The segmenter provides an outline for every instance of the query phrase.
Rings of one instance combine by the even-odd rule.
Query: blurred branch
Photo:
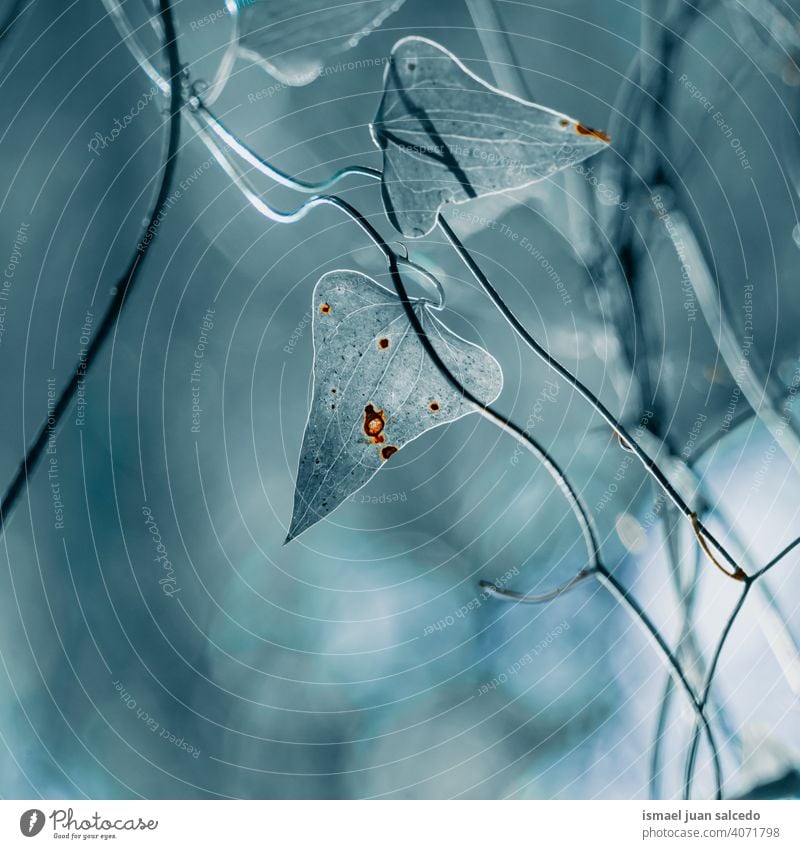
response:
[[[418,271],[427,272],[408,260],[397,255],[367,219],[351,205],[335,195],[315,195],[294,211],[287,213],[279,212],[266,204],[216,142],[214,135],[198,119],[196,111],[203,106],[194,95],[189,102],[192,111],[186,113],[187,120],[212,153],[217,162],[248,201],[260,214],[277,223],[292,223],[302,218],[317,206],[330,205],[340,210],[359,226],[386,258],[397,293],[404,305],[407,316],[422,345],[442,375],[482,416],[516,440],[539,460],[554,480],[565,497],[579,524],[586,547],[591,571],[601,568],[599,547],[589,514],[580,498],[561,469],[543,446],[512,421],[477,398],[453,375],[430,341],[414,309],[414,302],[408,295],[399,272],[399,265],[414,266]],[[258,169],[271,174],[273,168],[240,143],[241,153],[247,152],[246,161],[254,160],[263,166]],[[292,178],[282,175],[283,179],[293,182]]]
[[[499,88],[524,99],[528,99],[529,93],[515,56],[507,31],[503,25],[494,0],[466,0],[466,4],[486,55],[496,83]]]
[[[142,69],[158,88],[165,94],[170,94],[170,81],[159,72],[139,42],[137,32],[132,25],[119,0],[101,0],[110,18],[114,24],[124,44]]]
[[[521,340],[546,364],[586,400],[624,444],[628,445],[647,471],[695,528],[698,533],[719,552],[732,569],[732,575],[738,576],[742,571],[728,551],[701,522],[656,463],[641,447],[637,441],[605,406],[594,393],[534,339],[507,305],[442,215],[438,219],[439,227],[477,281]]]
[[[692,286],[702,313],[717,348],[728,370],[753,411],[771,434],[796,471],[800,474],[800,441],[793,429],[789,409],[781,416],[771,400],[771,390],[766,379],[759,378],[752,364],[752,337],[745,337],[745,345],[740,345],[725,311],[718,285],[712,277],[700,246],[686,217],[679,211],[666,211],[663,216],[667,223],[667,232]],[[788,409],[791,405],[791,399],[784,403]]]
[[[159,221],[163,207],[170,194],[177,162],[180,133],[183,77],[171,8],[169,0],[160,0],[160,13],[165,35],[165,47],[169,61],[170,77],[168,90],[169,116],[167,123],[168,140],[166,158],[162,166],[159,188],[141,238],[125,272],[115,285],[115,293],[87,350],[85,359],[76,366],[68,383],[62,390],[51,412],[45,418],[34,441],[28,449],[14,478],[7,489],[0,504],[0,536],[4,532],[7,522],[42,454],[52,433],[56,431],[80,384],[90,372],[109,335],[119,320],[131,291],[139,278],[146,259],[159,233]]]
[[[682,664],[671,650],[655,625],[622,584],[617,581],[611,573],[603,569],[598,575],[599,582],[628,610],[650,639],[668,664],[668,669],[675,683],[680,686],[689,698],[694,711],[696,728],[704,730],[712,755],[716,787],[716,798],[721,799],[723,795],[722,774],[718,748],[709,722],[705,713],[707,698],[698,699],[684,672]],[[699,744],[699,730],[695,732],[694,740]],[[696,758],[698,745],[694,746],[694,757]]]
[[[3,53],[0,56],[0,70],[4,68],[10,56],[13,44],[23,26],[31,17],[30,13],[23,23],[20,20],[33,4],[33,0],[29,4],[24,10],[22,8],[26,0],[13,0],[8,13],[0,24],[0,49]]]
[[[708,670],[705,683],[699,701],[701,711],[705,716],[705,710],[723,650],[737,618],[743,607],[752,585],[752,579],[747,579],[738,600],[727,620],[719,639]],[[690,799],[700,739],[700,729],[696,720],[686,760],[684,783],[684,799]]]

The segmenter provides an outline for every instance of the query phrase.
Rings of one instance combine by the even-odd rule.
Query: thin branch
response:
[[[664,213],[669,217],[671,226],[667,227],[667,233],[687,273],[702,313],[717,348],[728,370],[755,414],[771,434],[796,471],[800,472],[800,441],[792,427],[788,409],[782,417],[773,404],[771,392],[766,380],[757,375],[752,363],[752,337],[748,346],[740,345],[726,313],[718,285],[712,277],[699,244],[688,221],[680,211]]]
[[[101,0],[116,28],[123,42],[141,68],[159,89],[166,95],[170,95],[171,81],[165,78],[156,68],[138,41],[137,34],[118,0]],[[174,78],[174,72],[170,61],[170,75]],[[166,24],[163,17],[163,5],[162,4],[161,19]]]
[[[697,518],[693,519],[694,512],[687,504],[658,466],[594,393],[535,340],[508,306],[466,249],[442,215],[438,217],[439,227],[465,264],[515,332],[536,355],[586,400],[621,440],[627,443],[645,468],[688,520],[695,522],[697,529],[731,566],[734,575],[743,571],[726,549]]]
[[[680,663],[653,622],[623,585],[615,579],[603,566],[599,571],[597,577],[600,582],[631,614],[640,625],[659,651],[662,658],[667,662],[669,671],[675,682],[688,696],[694,710],[696,724],[704,730],[712,755],[716,787],[716,798],[721,800],[723,792],[722,772],[718,748],[709,722],[705,714],[705,703],[699,700],[687,678]],[[699,730],[694,736],[699,744]]]
[[[684,524],[674,506],[667,503],[662,523],[673,584],[682,612],[682,623],[675,651],[676,656],[680,659],[683,652],[687,653],[694,669],[702,667],[702,657],[693,637],[694,633],[692,621],[698,581],[699,558],[695,556],[694,573],[684,577],[682,573],[682,548],[680,534]],[[649,788],[650,799],[660,799],[659,780],[661,769],[661,750],[674,687],[674,682],[671,676],[667,676],[660,704],[652,748]]]
[[[239,8],[237,0],[226,0],[225,5],[231,19],[231,25],[228,42],[219,65],[212,81],[205,93],[207,103],[212,104],[218,99],[230,79],[238,53],[238,44],[240,35],[239,20]]]
[[[496,85],[503,90],[527,101],[532,101],[532,93],[521,70],[495,0],[465,0],[490,66]],[[573,247],[578,256],[583,256],[584,252],[594,250],[596,243],[586,223],[587,216],[580,213],[593,207],[594,197],[586,180],[574,170],[567,169],[552,175],[549,180],[555,187],[560,183],[567,213],[567,222]]]
[[[528,595],[500,587],[488,581],[480,581],[479,585],[490,595],[497,600],[506,601],[512,601],[516,603],[537,605],[549,602],[567,593],[576,586],[596,574],[596,568],[585,568],[569,581],[562,585],[546,593],[535,595]]]
[[[738,600],[722,631],[710,664],[700,699],[700,709],[703,716],[705,716],[705,710],[714,680],[721,655],[737,618],[746,600],[752,585],[752,579],[747,579]],[[690,799],[699,745],[699,729],[696,722],[686,760],[684,783],[684,799]]]
[[[297,191],[314,194],[325,192],[342,179],[355,174],[377,180],[382,179],[382,172],[369,167],[355,166],[340,170],[326,180],[315,183],[303,181],[289,175],[277,168],[258,155],[248,146],[227,129],[221,121],[209,111],[202,98],[196,94],[191,101],[194,113],[201,124],[215,135],[231,150],[252,167],[272,180],[284,186]]]
[[[696,513],[693,512],[690,517],[692,528],[700,546],[708,558],[719,571],[727,577],[740,581],[747,580],[747,575],[738,565],[733,572],[728,572],[724,566],[717,560],[707,544],[701,532],[700,525],[700,521]]]
[[[460,383],[441,358],[429,339],[414,308],[414,301],[409,297],[398,268],[403,264],[420,269],[416,264],[398,256],[368,220],[357,210],[341,198],[330,195],[315,195],[293,212],[279,212],[264,201],[205,130],[204,124],[197,120],[195,112],[188,112],[186,117],[226,173],[252,206],[264,216],[278,223],[291,223],[301,219],[317,206],[332,205],[344,213],[362,229],[388,261],[393,282],[411,324],[421,343],[439,371],[453,387],[478,413],[511,436],[542,463],[562,492],[579,524],[588,554],[590,569],[599,568],[599,548],[588,512],[562,470],[545,449],[525,431],[505,416],[482,402]],[[193,97],[189,106],[197,106]]]
[[[514,53],[512,45],[495,4],[494,0],[466,0],[466,4],[486,55],[496,83],[499,88],[524,99],[529,99],[529,94]]]
[[[752,576],[752,580],[757,580],[773,568],[786,556],[800,544],[800,536],[790,543],[774,557],[762,568]]]
[[[4,70],[12,54],[12,48],[24,27],[33,16],[29,13],[25,20],[21,20],[24,14],[30,11],[33,1],[23,10],[24,0],[14,0],[5,18],[0,25],[0,50],[2,54],[0,58],[0,71]]]
[[[26,453],[15,476],[8,487],[0,504],[0,536],[4,532],[7,522],[44,450],[51,435],[60,425],[63,415],[70,406],[81,380],[85,379],[121,315],[129,295],[140,275],[146,259],[159,232],[158,221],[170,193],[175,171],[180,134],[180,113],[182,102],[182,72],[173,19],[169,0],[160,0],[160,14],[165,34],[165,48],[168,55],[170,72],[168,137],[167,154],[157,195],[146,227],[127,269],[116,285],[116,291],[87,350],[85,358],[73,371],[71,377]]]

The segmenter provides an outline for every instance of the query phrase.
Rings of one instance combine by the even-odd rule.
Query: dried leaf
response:
[[[296,482],[293,517],[286,541],[294,538],[338,507],[347,497],[365,485],[394,453],[427,431],[467,415],[475,409],[444,378],[425,351],[405,313],[402,303],[394,294],[360,272],[338,270],[324,275],[314,288],[313,303],[314,377],[313,397],[306,426]],[[480,400],[488,405],[502,390],[502,372],[496,360],[485,351],[453,334],[423,303],[414,306],[436,350],[453,375]]]
[[[327,62],[338,54],[356,46],[361,39],[379,27],[386,18],[402,6],[404,0],[363,0],[356,2],[321,0],[237,0],[239,24],[239,47],[242,54],[262,65],[272,76],[287,85],[300,86],[310,83],[322,73]]]
[[[604,133],[588,128],[565,115],[502,92],[472,74],[454,55],[433,41],[413,36],[396,43],[386,73],[383,98],[371,129],[375,142],[384,152],[383,193],[387,214],[396,228],[409,238],[427,234],[435,225],[439,209],[446,203],[462,203],[471,199],[533,184],[604,149],[610,140]]]

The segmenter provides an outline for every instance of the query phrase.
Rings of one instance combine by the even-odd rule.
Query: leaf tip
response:
[[[609,134],[602,130],[595,129],[580,123],[576,123],[575,128],[576,132],[580,135],[596,139],[607,144],[611,144],[611,138]]]

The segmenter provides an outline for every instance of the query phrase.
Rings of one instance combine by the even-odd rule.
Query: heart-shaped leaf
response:
[[[300,86],[310,83],[322,73],[327,62],[338,54],[357,45],[360,39],[379,27],[386,18],[402,6],[404,0],[362,0],[355,2],[340,0],[235,0],[239,21],[239,49],[242,54],[260,64],[275,78],[287,85]]]
[[[340,270],[325,274],[315,286],[313,301],[314,386],[297,475],[293,514],[287,542],[326,516],[371,479],[393,454],[428,430],[462,417],[475,410],[437,369],[416,334],[398,297],[362,273]],[[503,383],[501,367],[489,353],[452,333],[421,301],[414,307],[434,347],[449,370],[477,399],[488,404],[499,395]]]
[[[533,184],[604,149],[610,140],[604,133],[591,129],[567,116],[500,91],[469,72],[455,56],[437,43],[420,37],[408,37],[395,44],[386,73],[383,98],[372,126],[373,140],[384,151],[383,194],[387,213],[394,226],[407,237],[418,237],[431,232],[442,204],[459,202]]]

